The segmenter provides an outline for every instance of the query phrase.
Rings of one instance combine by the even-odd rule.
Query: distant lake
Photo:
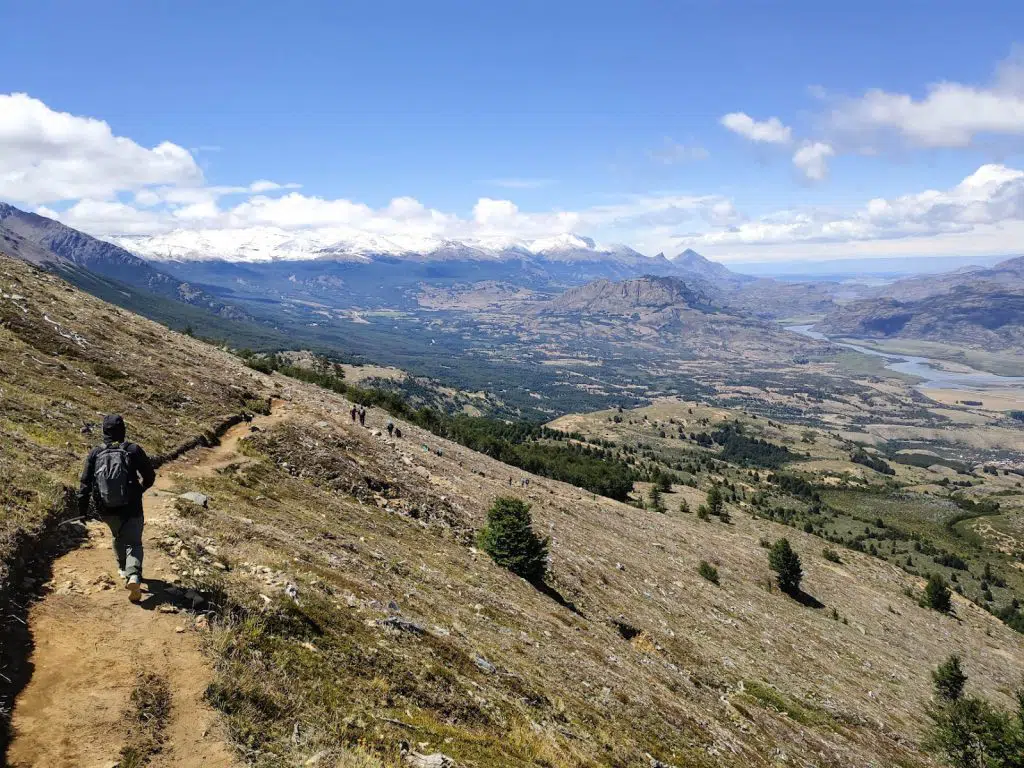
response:
[[[975,390],[984,390],[1015,386],[1024,386],[1024,377],[1001,376],[971,368],[964,372],[955,372],[942,369],[942,361],[930,358],[882,352],[855,344],[840,342],[829,342],[864,354],[885,358],[890,361],[884,367],[889,370],[918,377],[924,380],[918,387]],[[786,330],[817,340],[830,341],[824,334],[812,330],[812,325],[795,325],[786,327]]]

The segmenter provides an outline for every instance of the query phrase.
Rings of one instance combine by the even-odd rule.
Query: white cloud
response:
[[[931,148],[960,148],[969,146],[982,134],[1024,137],[1024,70],[1019,59],[1012,57],[1001,64],[992,83],[984,88],[955,82],[939,82],[928,86],[925,97],[917,99],[908,94],[888,92],[880,89],[869,90],[861,97],[840,102],[828,115],[827,122],[834,131],[856,138],[869,139],[876,134],[893,133],[911,146]]]
[[[138,190],[151,185],[202,184],[202,173],[189,151],[175,144],[165,141],[152,148],[146,148],[127,138],[116,136],[106,122],[55,111],[40,101],[22,93],[0,94],[0,198],[31,204],[86,198],[109,199],[118,191]]]
[[[905,246],[884,245],[886,241],[915,240],[914,247],[927,254],[929,239],[954,235],[969,235],[980,230],[986,233],[986,247],[994,247],[993,230],[1006,226],[1018,233],[1024,221],[1024,171],[991,164],[983,166],[952,188],[944,191],[931,190],[889,199],[872,199],[860,209],[847,214],[815,209],[778,212],[725,229],[696,235],[688,240],[695,247],[782,246],[788,249],[795,244],[816,244],[819,252],[837,252],[842,249],[820,247],[836,244],[847,245],[872,242],[879,253],[906,250]],[[995,252],[1011,253],[1021,248],[1014,235],[1007,235]],[[845,253],[863,252],[862,248],[846,248]]]
[[[35,211],[41,215],[61,221],[70,226],[95,235],[102,235],[108,233],[143,235],[164,231],[170,226],[166,213],[140,209],[118,201],[84,199],[78,201],[68,209],[58,212],[46,206],[40,206]]]
[[[708,159],[710,155],[707,149],[701,146],[683,144],[667,138],[661,147],[648,153],[652,160],[664,165],[675,165]]]
[[[807,142],[793,154],[793,163],[809,181],[822,181],[828,176],[828,160],[836,153],[830,144],[820,142]]]
[[[280,184],[272,181],[262,179],[252,182],[246,190],[255,193],[261,193],[285,189],[299,189],[302,185],[295,183]]]
[[[728,113],[721,118],[720,123],[729,130],[742,136],[751,141],[761,143],[788,144],[792,138],[791,129],[775,117],[771,117],[764,121],[758,121],[742,112]]]
[[[1024,243],[1024,172],[1002,165],[985,165],[951,188],[870,201],[854,211],[815,209],[786,210],[755,218],[745,217],[727,196],[666,193],[630,196],[577,210],[525,211],[512,200],[482,196],[468,213],[444,212],[410,197],[397,197],[377,208],[356,201],[301,194],[297,186],[263,179],[237,186],[206,185],[189,152],[167,142],[150,150],[115,134],[101,121],[58,113],[25,95],[0,96],[0,197],[34,205],[39,212],[99,236],[166,233],[178,228],[214,232],[271,227],[283,241],[315,232],[352,233],[382,238],[414,250],[448,239],[475,240],[492,245],[579,233],[603,243],[626,243],[645,253],[676,253],[689,246],[724,259],[789,259],[812,253],[819,258],[870,254],[962,252],[1013,253]],[[813,181],[826,177],[828,161],[839,151],[831,140],[804,141],[793,154],[793,165]],[[776,119],[760,122],[735,114],[730,122],[753,141],[792,143],[791,132]],[[1005,75],[1001,87],[1009,88],[1014,78]]]

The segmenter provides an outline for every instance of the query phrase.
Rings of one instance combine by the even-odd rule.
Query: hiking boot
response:
[[[129,593],[129,598],[130,602],[136,603],[140,601],[142,596],[140,576],[134,575],[126,579],[125,588]]]

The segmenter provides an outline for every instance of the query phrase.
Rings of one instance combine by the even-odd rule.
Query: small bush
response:
[[[682,499],[679,504],[679,512],[683,514],[688,514],[692,511],[686,499]]]
[[[786,537],[776,541],[769,550],[768,559],[770,568],[776,572],[778,585],[781,590],[788,594],[795,594],[799,592],[802,575],[802,569],[799,555],[794,551]]]
[[[840,555],[832,548],[824,548],[822,554],[824,559],[830,562],[841,564],[842,562]]]
[[[710,518],[710,514],[707,507],[704,505],[700,505],[696,513],[698,518],[703,521],[708,521]]]
[[[95,375],[106,381],[117,381],[126,378],[126,374],[110,365],[102,362],[97,362],[92,364],[92,368]]]
[[[529,505],[516,497],[498,497],[488,511],[486,527],[479,533],[478,544],[498,564],[527,580],[535,583],[542,582],[546,574],[549,545],[549,539],[540,537],[533,531]]]
[[[699,575],[711,583],[718,585],[719,583],[719,574],[717,568],[706,561],[702,560],[699,565],[698,570]]]

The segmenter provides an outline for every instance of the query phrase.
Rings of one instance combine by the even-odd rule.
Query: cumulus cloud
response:
[[[281,184],[271,181],[262,179],[252,182],[246,190],[255,193],[261,193],[278,190],[287,189],[297,189],[301,188],[301,184],[293,183]]]
[[[856,137],[872,137],[876,134],[894,134],[911,146],[931,148],[960,148],[969,146],[982,134],[1024,137],[1024,67],[1019,56],[1004,61],[999,67],[992,83],[983,87],[945,81],[929,85],[923,98],[877,89],[870,90],[860,97],[842,101],[833,108],[826,119],[832,130]]]
[[[794,165],[809,181],[822,181],[828,176],[828,160],[836,153],[830,144],[822,142],[807,142],[794,153],[792,160]]]
[[[751,141],[759,143],[788,144],[792,138],[791,128],[785,125],[777,117],[771,117],[764,121],[757,121],[741,111],[724,115],[719,122],[727,129]]]
[[[108,124],[102,121],[52,110],[46,104],[23,93],[0,94],[0,197],[28,204],[35,204],[84,198],[107,199],[124,190],[136,190],[153,185],[202,184],[203,174],[189,151],[171,142],[163,142],[152,148],[146,148],[127,138],[115,135]]]
[[[981,247],[1006,253],[1018,250],[1024,239],[1024,171],[997,164],[984,165],[952,188],[869,201],[854,211],[800,208],[748,219],[727,196],[665,193],[629,196],[578,210],[527,211],[508,198],[481,197],[467,213],[440,211],[412,197],[396,197],[383,206],[373,207],[357,201],[303,194],[297,185],[262,179],[234,186],[207,185],[189,152],[167,142],[150,149],[115,134],[102,121],[59,113],[24,95],[0,96],[0,198],[35,205],[37,211],[99,236],[159,234],[182,228],[212,233],[211,240],[239,230],[270,232],[282,243],[299,236],[320,239],[324,232],[340,240],[350,235],[379,237],[412,250],[433,247],[446,239],[469,240],[493,246],[576,233],[591,236],[601,243],[626,243],[645,253],[676,253],[688,246],[722,257],[769,253],[792,259],[802,250],[819,256],[862,254],[868,249],[935,251],[943,247],[974,254]],[[801,142],[792,156],[793,166],[811,180],[823,179],[838,149],[831,139]],[[774,118],[760,123],[739,112],[722,120],[753,141],[792,145],[791,131]],[[1013,76],[1005,75],[1000,87],[1011,88]]]
[[[848,214],[816,209],[778,212],[725,229],[696,236],[692,241],[706,245],[783,245],[795,243],[842,243],[931,237],[941,235],[970,233],[978,227],[1024,222],[1024,171],[990,163],[983,166],[952,188],[944,191],[934,190],[888,199],[873,199],[860,209]]]

